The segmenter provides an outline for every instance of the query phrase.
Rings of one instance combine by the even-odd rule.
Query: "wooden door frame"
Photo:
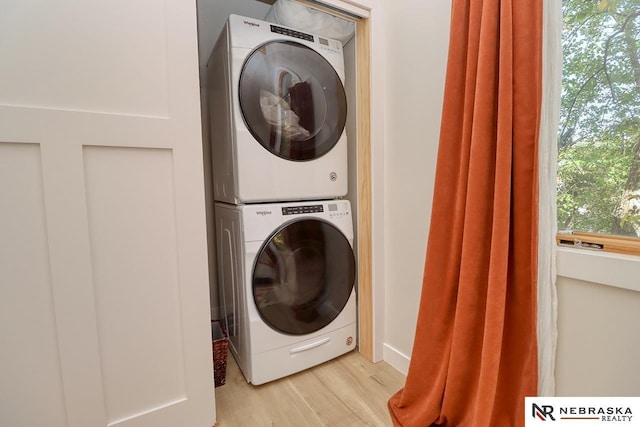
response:
[[[371,107],[370,86],[371,82],[370,55],[370,23],[368,17],[356,22],[356,80],[358,84],[356,95],[357,113],[357,213],[358,277],[358,299],[359,351],[369,360],[374,361],[373,282],[372,259],[373,253],[372,228],[371,143]]]
[[[374,176],[382,176],[382,156],[375,156],[376,153],[382,153],[382,109],[379,105],[383,98],[382,90],[377,91],[378,101],[375,106],[372,96],[373,75],[376,69],[374,63],[379,67],[384,64],[379,59],[380,46],[372,46],[373,27],[381,13],[381,0],[296,0],[299,2],[323,11],[355,22],[356,64],[356,99],[357,111],[356,115],[357,155],[357,216],[356,220],[358,259],[358,349],[368,360],[376,362],[382,360],[384,299],[384,259],[383,255],[384,223],[384,181],[373,187]],[[343,9],[347,14],[340,13]],[[378,125],[372,126],[375,121]]]

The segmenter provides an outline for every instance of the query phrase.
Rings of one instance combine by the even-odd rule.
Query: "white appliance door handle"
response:
[[[292,355],[313,349],[314,348],[321,346],[330,342],[330,337],[327,337],[323,339],[316,342],[301,346],[290,350],[290,355]]]

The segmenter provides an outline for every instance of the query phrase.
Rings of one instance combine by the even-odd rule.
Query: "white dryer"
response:
[[[355,348],[356,333],[355,260],[352,248],[353,228],[349,202],[345,200],[268,204],[232,205],[218,202],[215,207],[216,215],[219,290],[222,314],[229,337],[229,347],[247,381],[256,385],[286,376],[332,359]]]
[[[278,201],[328,199],[344,196],[347,192],[347,143],[344,128],[348,111],[344,86],[344,56],[340,42],[262,21],[231,14],[217,41],[208,63],[208,80],[207,85],[213,164],[215,200],[234,204]]]

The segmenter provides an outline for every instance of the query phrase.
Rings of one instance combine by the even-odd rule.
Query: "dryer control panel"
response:
[[[309,41],[313,42],[315,36],[291,29],[274,25],[270,26],[272,32],[289,36]]]

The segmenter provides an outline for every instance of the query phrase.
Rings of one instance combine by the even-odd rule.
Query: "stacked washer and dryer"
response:
[[[213,163],[218,283],[222,314],[229,337],[229,347],[247,381],[257,385],[286,376],[332,359],[353,349],[356,344],[356,266],[353,248],[353,222],[349,201],[341,199],[347,192],[346,96],[344,89],[344,60],[341,42],[266,22],[231,14],[215,45],[209,61],[208,95]]]

